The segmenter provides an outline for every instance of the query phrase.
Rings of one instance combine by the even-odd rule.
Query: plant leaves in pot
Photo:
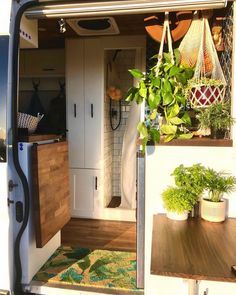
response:
[[[205,172],[205,181],[206,189],[208,193],[208,198],[202,198],[201,203],[201,217],[205,220],[213,222],[221,222],[225,220],[226,214],[226,202],[223,198],[223,194],[232,192],[234,190],[236,182],[236,177],[230,176],[223,171],[218,172],[213,169],[209,168]]]
[[[182,187],[178,187],[170,186],[167,189],[162,192],[162,197],[164,206],[167,211],[167,217],[171,219],[178,220],[186,220],[188,217],[188,212],[191,211],[198,198],[197,199],[196,194],[192,193],[188,190]]]
[[[235,119],[231,116],[230,111],[230,104],[227,100],[227,102],[214,103],[205,108],[195,109],[196,113],[196,117],[199,122],[199,126],[201,130],[204,130],[209,129],[211,132],[211,137],[215,139],[225,138],[225,134],[227,130],[228,131],[235,121]]]

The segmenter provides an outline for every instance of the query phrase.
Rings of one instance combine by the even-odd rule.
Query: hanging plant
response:
[[[130,88],[127,94],[126,100],[131,101],[135,100],[137,104],[144,102],[147,107],[148,111],[146,115],[145,121],[138,123],[138,129],[142,142],[143,151],[148,141],[156,143],[160,142],[160,136],[163,135],[166,143],[176,138],[187,139],[193,138],[187,127],[191,125],[191,120],[186,108],[187,101],[185,95],[185,89],[188,79],[192,78],[193,74],[193,69],[179,64],[181,58],[179,50],[174,50],[172,49],[168,15],[166,14],[164,25],[163,34],[159,52],[160,53],[152,58],[157,58],[157,64],[145,74],[137,69],[128,70],[132,76],[138,80],[137,86]],[[164,53],[163,50],[164,40],[166,32],[168,37],[169,53]],[[164,123],[160,126],[158,122],[159,115],[164,117]]]
[[[138,130],[142,139],[143,150],[149,140],[157,144],[160,140],[160,135],[164,135],[164,141],[167,142],[175,138],[190,139],[192,136],[187,127],[191,125],[191,120],[186,108],[185,86],[187,85],[187,81],[192,77],[193,71],[191,68],[180,65],[180,54],[178,50],[174,50],[174,62],[172,61],[170,53],[164,53],[163,58],[157,69],[157,65],[152,68],[147,74],[143,74],[140,70],[136,69],[130,70],[129,71],[134,77],[139,79],[138,85],[129,89],[126,100],[131,101],[135,100],[138,105],[144,101],[148,107],[149,111],[146,115],[145,121],[138,124]],[[164,116],[165,123],[157,130],[157,119],[160,114]]]

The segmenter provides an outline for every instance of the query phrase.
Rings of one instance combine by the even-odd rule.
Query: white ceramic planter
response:
[[[188,212],[187,211],[183,213],[180,214],[180,213],[173,212],[169,211],[167,211],[167,214],[166,214],[169,219],[176,220],[180,221],[187,220],[188,216]]]
[[[225,200],[223,200],[220,202],[212,202],[206,199],[202,199],[201,202],[201,217],[205,220],[213,222],[221,222],[225,220],[226,212],[226,204]]]

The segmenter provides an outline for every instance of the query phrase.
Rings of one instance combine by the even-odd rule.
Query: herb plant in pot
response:
[[[187,167],[182,164],[176,167],[171,175],[174,176],[176,186],[171,186],[166,189],[162,194],[163,202],[165,207],[167,211],[167,217],[171,219],[179,220],[183,220],[187,219],[189,211],[193,210],[194,206],[198,203],[199,197],[202,193],[204,189],[204,175],[203,171],[206,169],[200,164],[195,164],[189,167]]]
[[[170,186],[164,191],[163,190],[162,197],[164,206],[167,211],[167,217],[174,220],[185,220],[188,218],[188,214],[192,209],[197,201],[198,197],[197,198],[196,194],[192,193],[188,190],[182,187],[178,187]]]
[[[197,113],[196,117],[198,120],[200,129],[204,130],[209,129],[212,138],[217,139],[224,138],[225,136],[226,131],[229,130],[235,121],[235,119],[231,117],[230,110],[230,103],[228,102],[223,102],[219,103],[214,103],[203,109],[195,109]]]
[[[223,194],[229,193],[233,191],[236,183],[236,178],[233,176],[229,176],[223,172],[218,172],[208,167],[205,172],[205,183],[206,189],[208,193],[208,198],[202,198],[201,203],[201,217],[207,221],[216,222],[221,222],[225,220],[226,214],[226,202],[223,198]]]

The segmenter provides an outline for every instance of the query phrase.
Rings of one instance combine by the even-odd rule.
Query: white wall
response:
[[[10,14],[12,1],[10,0],[0,0],[0,35],[9,35],[10,25]]]
[[[145,219],[145,295],[152,295],[154,290],[159,290],[158,294],[161,295],[185,295],[187,291],[186,283],[182,279],[159,277],[150,274],[151,249],[152,241],[152,222],[153,214],[166,212],[165,211],[162,204],[161,193],[168,185],[172,185],[174,183],[174,179],[170,175],[175,167],[181,164],[189,166],[195,163],[202,163],[203,165],[211,167],[217,170],[224,170],[229,172],[236,177],[236,148],[226,147],[194,147],[172,146],[151,146],[147,148],[146,163],[146,186],[145,196],[146,200]],[[229,199],[229,209],[228,213],[230,217],[236,217],[236,197],[234,192],[230,195],[226,197]]]
[[[1,235],[0,250],[0,289],[6,290],[10,290],[11,270],[12,256],[11,239],[9,219],[9,210],[7,204],[7,199],[8,195],[7,188],[7,163],[0,163],[0,231]]]

